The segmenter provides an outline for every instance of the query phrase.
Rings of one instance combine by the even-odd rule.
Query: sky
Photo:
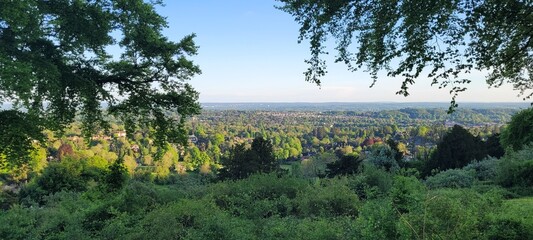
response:
[[[290,15],[275,8],[279,3],[272,0],[198,0],[194,1],[174,0],[165,0],[165,6],[157,6],[157,11],[167,18],[169,28],[163,32],[172,40],[179,41],[183,36],[193,33],[197,35],[195,41],[199,47],[199,54],[191,59],[202,68],[202,74],[193,78],[190,83],[200,94],[200,102],[419,102],[447,102],[452,98],[448,90],[432,86],[430,79],[419,79],[415,85],[410,88],[410,96],[406,97],[394,94],[400,89],[401,80],[382,76],[373,88],[369,88],[372,82],[370,75],[363,71],[349,72],[344,64],[333,62],[334,48],[328,49],[332,56],[326,58],[328,66],[328,74],[322,78],[322,87],[305,81],[303,73],[308,67],[304,62],[310,55],[308,42],[298,43],[299,26]],[[470,76],[473,81],[469,86],[469,90],[458,97],[458,102],[521,102],[518,92],[512,90],[512,86],[508,84],[498,88],[489,88],[485,82],[483,73],[477,72]]]

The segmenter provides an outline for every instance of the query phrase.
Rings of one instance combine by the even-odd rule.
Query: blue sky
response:
[[[309,57],[308,43],[297,44],[299,27],[290,15],[274,8],[278,3],[272,0],[207,0],[187,1],[166,0],[164,7],[158,7],[158,12],[167,18],[170,27],[165,30],[165,35],[176,41],[191,33],[197,33],[196,43],[200,46],[199,54],[193,58],[200,66],[203,73],[189,82],[200,92],[200,102],[380,102],[384,101],[405,102],[425,102],[448,101],[452,98],[447,91],[436,86],[430,87],[430,80],[421,79],[412,87],[409,98],[394,94],[400,89],[401,79],[382,77],[373,88],[369,88],[371,81],[369,74],[364,72],[349,72],[343,64],[336,64],[328,57],[328,75],[322,79],[322,88],[304,81],[303,73],[308,67],[303,61]],[[488,89],[481,72],[472,75],[473,82],[468,91],[459,96],[458,100],[465,102],[498,102],[521,101],[510,85],[505,85],[497,89]],[[328,49],[333,55],[334,49]]]

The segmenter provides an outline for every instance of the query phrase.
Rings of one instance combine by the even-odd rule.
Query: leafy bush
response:
[[[356,220],[355,227],[357,231],[356,236],[351,239],[373,239],[377,240],[382,239],[397,239],[398,235],[396,226],[398,219],[398,214],[395,212],[390,200],[386,198],[379,199],[371,200],[365,202],[361,209],[360,216]]]
[[[421,201],[424,197],[426,190],[425,186],[416,178],[412,177],[396,176],[394,179],[394,183],[390,191],[390,196],[394,209],[398,212],[403,214],[420,208]]]
[[[395,158],[396,152],[390,146],[383,144],[376,144],[378,145],[373,145],[370,154],[367,155],[365,161],[373,165],[378,168],[381,168],[387,171],[392,172],[396,172],[400,168],[398,163]]]
[[[496,179],[498,183],[504,187],[512,187],[529,188],[533,187],[533,145],[527,145],[523,150],[515,151],[511,151],[506,154],[500,161],[498,167],[497,175]]]
[[[15,205],[8,211],[3,211],[0,215],[0,236],[5,239],[27,239],[33,237],[38,237],[30,233],[34,230],[34,225],[36,221],[36,212],[31,209],[23,207],[19,205]]]
[[[139,226],[142,228],[125,236],[125,238],[148,239],[253,239],[252,231],[254,226],[249,222],[238,218],[234,218],[220,210],[209,201],[193,200],[182,200],[159,208],[151,212],[143,218]]]
[[[425,182],[428,187],[433,189],[438,188],[467,188],[473,185],[475,180],[473,175],[474,175],[472,171],[468,171],[461,169],[449,169],[427,178]]]
[[[493,157],[489,157],[480,161],[476,161],[472,162],[463,168],[463,170],[469,171],[473,172],[476,179],[480,181],[494,181],[497,174],[497,169],[499,160]]]
[[[353,233],[349,231],[353,229],[353,220],[349,217],[325,218],[304,218],[304,219],[292,217],[281,218],[273,217],[260,222],[260,224],[257,224],[259,234],[256,239],[269,239],[273,240],[282,239],[292,239],[297,240],[301,239],[318,240],[324,240],[353,239]]]
[[[55,162],[51,163],[44,169],[42,174],[34,179],[26,187],[21,190],[20,197],[24,203],[28,203],[35,202],[40,204],[44,204],[44,197],[62,191],[74,191],[78,192],[85,191],[90,186],[89,182],[95,182],[100,181],[105,174],[105,169],[98,168],[89,164],[91,162],[84,159],[79,159],[66,157],[60,162]]]
[[[324,180],[322,184],[311,185],[301,190],[295,200],[297,205],[298,215],[302,217],[325,217],[348,216],[357,216],[359,205],[359,197],[342,181],[338,179],[332,180]]]
[[[293,201],[301,190],[306,188],[308,182],[302,179],[287,176],[279,177],[275,174],[255,174],[246,179],[238,181],[229,181],[218,183],[213,185],[207,190],[209,195],[219,208],[234,215],[252,219],[265,217],[293,215],[295,212],[295,206]]]
[[[533,239],[533,229],[528,229],[526,225],[520,221],[515,219],[497,219],[490,223],[489,228],[487,232],[487,238],[493,240],[491,239],[498,240],[524,240]]]
[[[370,164],[365,164],[362,173],[352,176],[348,177],[348,181],[347,186],[358,195],[360,199],[371,199],[385,196],[389,191],[392,186],[393,182],[393,178],[391,174],[383,169],[378,168]]]
[[[412,211],[402,216],[398,226],[400,235],[402,239],[484,239],[486,223],[493,211],[499,209],[501,205],[500,196],[492,194],[487,194],[481,195],[470,189],[440,189],[428,193],[417,211]],[[492,209],[492,211],[487,211],[487,209]]]
[[[524,145],[528,144],[533,143],[533,108],[529,108],[521,111],[514,115],[511,120],[507,126],[502,132],[500,139],[502,144],[506,148],[511,148],[517,151],[523,149]]]

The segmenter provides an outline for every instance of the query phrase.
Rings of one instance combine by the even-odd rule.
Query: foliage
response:
[[[64,158],[63,162],[52,162],[45,168],[42,174],[35,178],[26,186],[21,190],[20,197],[24,203],[30,204],[34,202],[41,204],[45,204],[45,197],[62,191],[73,191],[77,192],[86,190],[89,185],[88,181],[99,181],[104,174],[105,169],[101,169],[97,167],[88,165],[86,162],[79,159],[69,158]]]
[[[496,219],[491,225],[488,231],[487,236],[488,239],[500,239],[505,240],[509,239],[518,240],[525,240],[533,238],[533,232],[527,229],[525,225],[521,222],[514,219]]]
[[[506,148],[511,148],[515,150],[519,150],[523,148],[523,146],[533,142],[533,108],[525,109],[514,115],[509,123],[502,133],[501,137],[501,141],[502,145]]]
[[[150,212],[141,222],[142,229],[139,231],[135,231],[130,235],[132,238],[143,239],[151,238],[160,239],[242,239],[252,239],[251,227],[248,222],[235,218],[231,218],[226,213],[219,210],[211,203],[204,201],[195,201],[185,200],[167,205]]]
[[[382,239],[398,239],[398,234],[396,228],[398,219],[391,202],[386,199],[376,199],[365,202],[361,210],[360,217],[357,218],[355,222],[357,230],[357,235],[353,239],[371,239],[375,240]]]
[[[98,139],[88,145],[78,138],[81,130],[77,124],[67,130],[67,137],[58,137],[47,131],[46,147],[32,152],[32,159],[27,166],[28,183],[11,181],[8,170],[0,169],[0,204],[3,209],[0,215],[0,236],[15,239],[37,238],[42,239],[138,239],[151,238],[218,239],[450,239],[466,238],[482,239],[530,234],[533,230],[530,198],[505,200],[531,191],[524,185],[511,185],[509,189],[490,184],[493,176],[520,173],[519,168],[500,168],[503,161],[509,158],[513,166],[532,158],[528,152],[510,152],[501,159],[490,158],[469,164],[460,171],[472,173],[472,181],[481,180],[470,188],[452,189],[436,189],[426,188],[416,172],[403,168],[398,171],[388,171],[367,161],[362,162],[357,173],[324,179],[327,163],[343,161],[336,154],[352,151],[348,156],[372,156],[372,150],[387,148],[394,144],[383,144],[390,139],[403,143],[409,152],[417,157],[431,150],[434,143],[445,134],[446,128],[439,124],[444,110],[404,109],[397,111],[389,111],[358,113],[325,112],[321,113],[287,112],[281,118],[279,112],[208,112],[197,124],[203,126],[196,142],[186,149],[179,146],[167,145],[169,150],[158,160],[153,160],[157,149],[148,133],[136,132],[133,140],[116,136],[110,140]],[[227,154],[238,143],[244,143],[242,152],[267,149],[270,141],[274,153],[296,148],[299,139],[302,149],[302,158],[274,159],[293,171],[291,175],[278,172],[267,174],[252,174],[243,179],[217,181],[191,165],[193,153],[202,162],[209,162],[211,167],[218,168],[215,154]],[[125,166],[130,161],[134,177],[123,181],[124,167],[117,168],[116,177],[123,186],[110,189],[107,183],[113,165],[119,166],[123,157]],[[478,118],[471,111],[460,117],[476,119],[471,121],[505,121],[497,117],[502,111],[479,112],[483,118]],[[500,131],[497,125],[478,127],[470,126],[468,130],[484,139]],[[69,144],[73,152],[60,160],[55,157],[63,144]],[[252,147],[253,139],[246,136],[262,135],[272,139]],[[60,183],[57,189],[43,190],[39,183],[41,177],[47,178],[42,185],[48,187],[53,180]],[[259,162],[257,153],[243,157],[243,170],[256,164],[245,165],[249,159]],[[427,180],[442,177],[442,182],[447,183],[457,181],[446,176],[445,171]],[[323,143],[315,135],[316,124],[323,130]],[[383,151],[382,155],[395,160],[392,151]],[[123,127],[117,121],[112,127],[114,132]],[[373,142],[373,146],[362,146],[367,139]],[[488,141],[478,149],[485,152]],[[305,123],[294,123],[297,117]],[[50,168],[46,160],[47,154],[50,160]],[[216,153],[214,141],[220,151]],[[257,118],[261,113],[268,117]],[[462,109],[454,114],[464,114]],[[262,125],[263,121],[272,125]]]
[[[442,139],[437,145],[437,149],[426,164],[426,169],[424,175],[429,175],[432,170],[444,171],[444,170],[456,168],[462,168],[475,159],[481,159],[485,157],[484,146],[482,142],[478,137],[474,137],[471,133],[459,125],[455,125]]]
[[[422,208],[418,209],[417,211],[402,215],[402,220],[399,231],[403,239],[436,239],[440,238],[447,239],[481,239],[485,234],[485,230],[486,224],[490,217],[491,212],[486,209],[501,209],[501,202],[498,197],[490,194],[481,195],[469,189],[443,189],[435,191],[429,192],[421,203]]]
[[[316,217],[320,216],[325,217],[349,216],[353,217],[357,216],[359,207],[359,197],[347,186],[341,183],[343,181],[330,181],[324,180],[324,184],[309,186],[308,188],[302,189],[295,200],[297,207],[298,215],[302,217]]]
[[[367,155],[365,160],[370,163],[379,168],[382,168],[390,172],[394,172],[399,170],[399,165],[396,159],[395,159],[397,152],[387,145],[383,144],[374,145],[373,146],[369,155]]]
[[[468,188],[473,185],[475,180],[473,172],[461,169],[450,169],[445,171],[437,173],[436,175],[428,177],[425,182],[428,187],[433,189],[438,188]]]
[[[413,177],[396,176],[392,187],[390,191],[390,196],[393,207],[398,213],[403,214],[413,211],[416,211],[422,207],[420,205],[426,192],[426,188],[419,180]]]
[[[356,192],[360,199],[372,199],[379,198],[385,196],[389,192],[392,187],[393,183],[393,178],[392,174],[382,169],[366,163],[363,167],[363,171],[359,174],[349,178],[349,182],[348,184],[351,189]]]
[[[501,137],[500,134],[494,134],[490,136],[489,136],[485,142],[485,146],[486,150],[488,156],[496,158],[498,158],[502,157],[505,153],[505,151],[503,147],[500,142]]]
[[[530,199],[503,200],[498,191],[492,191],[482,194],[470,189],[427,190],[416,178],[396,175],[390,182],[391,186],[378,197],[360,199],[352,189],[354,181],[362,175],[334,178],[319,179],[312,182],[307,179],[290,176],[279,176],[275,174],[255,174],[246,179],[208,183],[199,181],[200,174],[193,173],[175,179],[174,183],[162,185],[130,179],[119,189],[111,193],[102,188],[89,188],[85,191],[63,191],[44,197],[44,204],[39,207],[30,207],[15,205],[0,214],[0,236],[12,239],[38,238],[43,239],[143,239],[147,238],[180,239],[427,239],[435,238],[454,239],[485,239],[489,237],[526,236],[532,232]],[[383,174],[392,175],[383,170],[373,168]]]
[[[303,176],[309,178],[322,177],[326,175],[327,169],[328,164],[331,164],[338,160],[336,155],[332,153],[327,152],[321,153],[314,156],[308,159],[301,160],[301,168]]]
[[[480,161],[476,161],[472,162],[463,168],[463,170],[473,172],[476,179],[482,181],[494,181],[496,177],[498,169],[499,160],[493,157],[489,157]]]
[[[244,180],[233,182],[224,182],[218,183],[209,189],[215,203],[219,208],[228,212],[233,215],[252,219],[259,217],[265,218],[278,216],[283,217],[291,215],[296,215],[298,203],[296,199],[302,190],[307,188],[307,182],[302,179],[291,177],[278,177],[274,174],[265,175],[254,175]]]
[[[105,182],[109,190],[114,191],[115,191],[121,188],[128,178],[129,177],[127,168],[125,167],[123,158],[119,158],[115,161],[110,165],[109,164],[109,169],[105,176]]]
[[[155,145],[163,149],[167,142],[186,143],[184,126],[185,118],[199,112],[198,93],[184,81],[200,73],[200,69],[187,57],[196,54],[198,48],[194,43],[194,34],[184,37],[180,42],[172,42],[161,33],[167,25],[165,18],[155,12],[157,1],[146,2],[141,0],[125,1],[23,1],[3,1],[0,18],[0,102],[12,102],[17,107],[23,107],[27,111],[13,110],[2,112],[2,121],[8,121],[9,141],[2,141],[2,150],[13,148],[15,141],[20,141],[21,146],[30,146],[27,141],[37,138],[41,127],[61,131],[79,115],[82,123],[81,129],[87,140],[99,130],[109,130],[109,113],[122,120],[128,133],[133,134],[138,126],[154,131]],[[107,49],[119,46],[119,55],[111,56]],[[172,111],[179,115],[177,119],[167,115],[167,111]],[[6,114],[18,117],[19,121],[8,120]],[[106,102],[109,112],[102,110],[102,102]],[[27,151],[18,147],[15,152],[22,154]],[[23,135],[29,138],[22,138],[15,133]]]
[[[517,151],[513,151],[507,152],[505,156],[500,159],[496,178],[497,182],[504,187],[522,187],[531,189],[533,186],[533,145],[527,145],[521,150]]]
[[[529,23],[532,18],[533,6],[530,2],[508,0],[504,1],[485,0],[472,2],[466,1],[443,2],[434,0],[421,2],[399,1],[360,1],[278,0],[284,4],[278,8],[292,15],[301,26],[299,41],[309,39],[311,56],[306,62],[310,65],[305,74],[305,80],[320,85],[320,80],[326,73],[326,62],[320,56],[326,53],[326,44],[330,35],[336,40],[337,62],[344,62],[352,72],[365,67],[369,71],[374,80],[373,86],[381,69],[390,77],[402,77],[403,81],[397,94],[409,95],[407,88],[425,75],[441,88],[451,86],[452,100],[451,110],[456,107],[455,96],[466,89],[462,84],[467,84],[472,81],[464,76],[474,70],[488,70],[486,81],[489,86],[498,87],[507,81],[528,98],[533,94],[525,92],[531,90],[532,78],[530,74],[533,48],[531,29]]]
[[[351,155],[346,155],[344,156],[343,156],[338,160],[334,162],[330,163],[327,164],[326,175],[329,177],[334,177],[340,175],[345,175],[354,174],[359,172],[361,167],[362,161],[359,157]]]
[[[43,128],[37,118],[29,114],[13,110],[2,110],[0,113],[0,167],[5,167],[9,169],[13,169],[22,165],[30,163],[30,155],[34,147],[32,140],[43,141],[45,136],[42,133]]]
[[[253,141],[250,149],[246,149],[245,144],[240,144],[234,147],[230,152],[229,156],[221,159],[221,163],[225,167],[219,170],[219,177],[222,179],[240,179],[245,178],[254,173],[268,173],[277,170],[278,164],[273,154],[273,148],[271,142],[260,137],[256,137]]]

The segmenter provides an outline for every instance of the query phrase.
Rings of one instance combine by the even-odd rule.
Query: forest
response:
[[[158,150],[148,133],[149,129],[133,132],[131,140],[120,120],[112,120],[110,129],[84,140],[79,124],[75,123],[60,136],[48,131],[46,144],[36,144],[27,163],[14,168],[4,162],[1,169],[2,191],[0,197],[2,209],[0,235],[7,239],[142,239],[150,237],[161,239],[432,239],[530,239],[533,235],[533,178],[533,146],[526,143],[531,140],[531,131],[522,139],[506,139],[512,131],[531,129],[532,109],[461,109],[449,116],[444,109],[424,109],[416,108],[373,112],[359,110],[318,112],[299,111],[229,110],[206,110],[187,121],[189,140],[186,146],[169,144],[164,154],[158,158]]]

